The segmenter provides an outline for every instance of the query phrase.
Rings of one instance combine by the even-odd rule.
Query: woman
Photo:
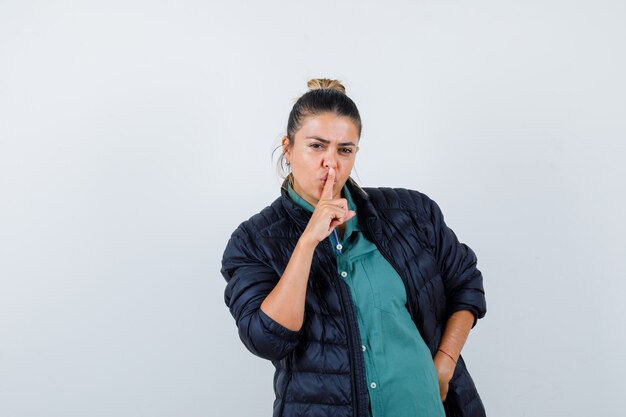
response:
[[[422,192],[400,188],[360,188],[350,176],[359,146],[361,123],[358,109],[337,80],[317,79],[308,81],[309,91],[297,100],[290,114],[286,134],[282,139],[282,157],[291,171],[281,187],[281,195],[269,206],[243,223],[233,232],[223,255],[221,272],[227,282],[224,299],[237,324],[241,340],[253,354],[271,360],[275,368],[273,417],[318,416],[392,417],[485,416],[484,407],[460,354],[469,332],[486,311],[481,272],[476,267],[477,257],[446,225],[438,205]]]

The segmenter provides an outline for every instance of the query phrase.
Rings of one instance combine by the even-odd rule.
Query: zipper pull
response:
[[[339,240],[336,228],[333,229],[333,233],[335,240],[336,244],[333,244],[333,247],[337,253],[337,254],[341,255],[342,251],[342,250],[337,248],[337,247],[339,244]]]

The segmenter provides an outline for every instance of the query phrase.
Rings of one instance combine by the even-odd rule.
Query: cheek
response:
[[[317,167],[318,162],[316,159],[309,156],[304,156],[300,161],[299,167],[300,171],[306,174],[306,173],[310,173],[314,172],[316,167]]]
[[[304,160],[299,160],[300,163],[295,166],[292,165],[292,171],[297,175],[298,175],[302,182],[310,183],[314,182],[316,176],[316,172],[314,168],[314,165]]]

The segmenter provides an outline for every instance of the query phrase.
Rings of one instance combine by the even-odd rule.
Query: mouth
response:
[[[324,183],[327,181],[327,176],[326,176],[320,180],[323,184]],[[337,179],[335,178],[333,182],[333,184],[336,184],[337,183]]]

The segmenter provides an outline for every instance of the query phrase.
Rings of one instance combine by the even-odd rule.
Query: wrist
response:
[[[311,238],[305,233],[303,233],[300,237],[296,245],[306,250],[314,250],[320,242],[313,238]]]
[[[434,358],[434,364],[437,375],[440,380],[448,382],[452,377],[456,368],[456,363],[449,357],[442,352],[438,351]]]
[[[440,348],[438,350],[438,354],[442,354],[446,357],[448,358],[456,365],[458,360],[458,356],[456,357],[449,353],[447,351]]]
[[[437,368],[447,369],[451,368],[453,369],[455,368],[457,363],[449,356],[442,352],[438,350],[435,355],[433,359]]]

